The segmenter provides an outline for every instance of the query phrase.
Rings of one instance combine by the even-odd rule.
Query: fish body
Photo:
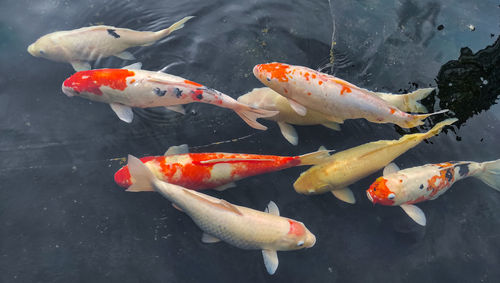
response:
[[[417,207],[414,204],[428,200],[434,200],[447,191],[455,182],[468,177],[476,177],[495,189],[500,191],[500,158],[499,160],[481,163],[469,161],[453,162],[447,162],[436,164],[431,164],[400,170],[396,165],[391,164],[385,168],[383,176],[378,178],[370,187],[367,191],[367,196],[372,203],[390,206],[401,206],[410,217],[415,220],[418,224],[425,225],[426,219],[422,211]]]
[[[336,117],[334,113],[330,115],[326,115],[317,111],[307,108],[307,112],[304,116],[300,115],[291,107],[288,99],[268,87],[254,89],[248,93],[238,97],[238,101],[257,108],[262,109],[280,111],[277,115],[265,118],[274,121],[278,123],[282,134],[292,145],[298,145],[298,136],[292,125],[322,125],[331,129],[340,130],[340,126],[338,121],[342,121],[342,117]],[[417,90],[411,93],[399,95],[384,93],[373,93],[402,111],[423,112],[427,112],[427,108],[418,102],[427,96],[435,89],[431,88],[426,88]]]
[[[365,144],[336,153],[329,157],[329,161],[314,166],[301,174],[299,178],[294,182],[294,187],[297,192],[304,194],[318,194],[330,191],[339,199],[349,202],[354,203],[354,198],[351,191],[346,187],[351,184],[383,168],[396,158],[410,149],[414,147],[424,140],[438,134],[444,126],[450,125],[458,120],[456,119],[448,119],[435,125],[432,129],[425,133],[407,134],[397,140],[382,140]]]
[[[166,155],[162,156],[156,156],[144,157],[140,159],[159,180],[195,190],[212,189],[223,190],[235,186],[233,182],[252,176],[280,170],[296,166],[316,164],[324,160],[329,156],[327,151],[320,151],[300,156],[280,156],[251,154],[229,153],[181,153],[173,152],[169,149]],[[130,187],[134,182],[130,174],[128,166],[124,166],[115,173],[115,182],[119,185],[131,191]],[[151,187],[141,188],[134,186],[137,191],[153,190]]]
[[[130,60],[134,60],[133,55],[125,50],[131,47],[140,46],[148,46],[167,36],[172,32],[183,27],[184,23],[194,17],[185,17],[168,28],[157,32],[145,31],[139,31],[123,28],[119,28],[111,26],[97,26],[87,27],[66,31],[59,31],[45,35],[40,38],[28,47],[28,51],[31,55],[48,59],[54,61],[71,63],[76,71],[87,70],[91,68],[88,62],[111,56],[116,56],[123,59]]]
[[[180,77],[160,72],[156,72],[137,69],[97,69],[77,72],[65,80],[62,86],[62,90],[68,97],[77,96],[91,100],[110,104],[112,108],[121,120],[130,123],[133,118],[132,106],[142,108],[164,106],[172,110],[183,113],[184,109],[179,105],[195,102],[207,103],[217,106],[234,110],[246,123],[255,128],[264,130],[267,128],[257,122],[257,118],[275,115],[275,111],[257,109],[238,102],[229,96],[218,91]]]
[[[256,65],[253,70],[255,76],[264,84],[288,99],[292,108],[300,115],[305,115],[308,108],[320,112],[336,122],[341,123],[347,119],[363,118],[374,123],[392,123],[404,128],[411,128],[423,124],[422,120],[428,116],[448,111],[446,110],[429,114],[417,115],[406,113],[391,104],[373,92],[358,87],[346,81],[305,67],[278,63]]]
[[[158,180],[154,176],[141,161],[129,155],[129,167],[132,175],[137,182],[133,184],[141,187],[148,186],[152,187],[175,205],[180,210],[186,213],[204,233],[202,241],[206,243],[213,243],[221,240],[242,249],[257,249],[262,250],[267,270],[270,274],[274,273],[278,265],[278,261],[276,251],[286,251],[312,247],[317,239],[305,226],[302,222],[279,216],[279,211],[276,205],[272,202],[268,205],[267,213],[231,204],[229,202],[175,185]]]

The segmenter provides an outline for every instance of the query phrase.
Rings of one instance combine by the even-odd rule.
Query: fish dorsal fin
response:
[[[276,271],[278,267],[279,263],[279,262],[276,250],[271,250],[265,249],[267,250],[262,250],[263,257],[265,266],[267,271],[270,275],[273,275]]]
[[[322,145],[318,148],[318,152],[319,151],[327,150],[325,146],[323,145]]]
[[[167,156],[171,155],[184,154],[189,153],[189,148],[187,144],[181,144],[183,145],[173,146],[169,147],[167,151],[166,151],[164,155]]]
[[[279,209],[276,204],[272,201],[270,201],[267,206],[265,210],[265,212],[266,212],[273,215],[279,216],[280,214]]]
[[[331,121],[328,121],[323,123],[320,125],[324,125],[323,126],[336,131],[340,131],[341,129],[339,123]]]
[[[297,114],[301,116],[305,116],[307,113],[307,109],[306,107],[291,99],[288,99],[288,101],[291,107]]]
[[[122,67],[122,69],[137,70],[141,70],[142,66],[142,63],[141,62],[138,62]]]
[[[356,203],[355,198],[352,192],[349,188],[345,187],[347,188],[332,190],[331,192],[334,196],[340,200],[348,203],[352,204]]]
[[[131,107],[121,104],[115,103],[111,103],[110,106],[115,113],[119,118],[121,120],[128,123],[131,123],[133,119],[133,112],[131,108]]]
[[[426,218],[424,213],[421,209],[414,205],[410,204],[403,204],[399,206],[404,210],[406,214],[418,224],[422,226],[426,226]]]
[[[396,172],[400,170],[400,168],[394,163],[389,163],[383,170],[383,176],[387,176],[388,175]]]
[[[221,240],[205,232],[204,232],[202,236],[201,242],[202,241],[204,243],[216,243],[221,241]]]
[[[293,145],[297,145],[298,143],[298,136],[296,131],[293,126],[289,124],[284,122],[279,121],[277,122],[280,129],[281,133],[285,139]]]
[[[242,161],[240,162],[245,162],[250,161],[248,162],[267,161],[275,161],[272,159],[258,159],[240,158],[220,158],[218,159],[203,160],[199,162],[202,164],[221,163],[228,162],[237,162]]]
[[[189,189],[184,189],[184,192],[201,201],[211,205],[215,208],[223,209],[230,212],[234,213],[238,215],[243,215],[238,209],[237,207],[226,201],[221,199],[216,199],[212,200],[205,197],[203,197],[188,190]]]

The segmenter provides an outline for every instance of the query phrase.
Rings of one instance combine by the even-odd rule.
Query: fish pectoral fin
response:
[[[189,153],[189,149],[187,144],[181,144],[183,145],[173,146],[169,147],[165,153],[164,155],[167,156],[171,155],[184,154]]]
[[[296,131],[293,126],[287,123],[283,122],[277,122],[281,132],[284,138],[293,145],[297,145],[298,143],[298,136]]]
[[[134,60],[136,59],[134,55],[128,51],[124,51],[122,52],[114,55],[114,56],[124,60]]]
[[[293,100],[288,98],[288,101],[291,107],[297,114],[301,116],[305,116],[307,113],[307,108],[304,106]]]
[[[327,121],[329,122],[325,122],[320,125],[324,125],[323,126],[336,131],[340,131],[341,129],[339,123],[331,121]]]
[[[137,63],[132,63],[134,64],[127,65],[121,68],[122,69],[137,70],[141,70],[142,66],[142,63],[140,62],[135,62]]]
[[[227,189],[236,187],[236,184],[233,182],[229,183],[228,183],[214,188],[214,190],[218,191],[222,191],[227,190]]]
[[[280,214],[279,209],[276,204],[272,201],[270,201],[265,209],[265,212],[274,215],[279,216]]]
[[[165,106],[165,108],[171,111],[172,111],[185,115],[186,112],[185,111],[184,107],[181,105],[175,105],[171,106]]]
[[[184,210],[182,209],[174,203],[172,203],[172,206],[179,211],[184,212]]]
[[[82,71],[91,70],[91,66],[88,62],[74,61],[72,62],[70,62],[75,71]]]
[[[202,241],[204,243],[216,243],[221,241],[221,240],[209,234],[204,232],[202,236],[201,242]]]
[[[385,176],[396,172],[400,170],[400,168],[394,163],[389,163],[383,170],[383,176]]]
[[[110,106],[112,109],[121,120],[128,123],[131,123],[133,119],[133,112],[131,107],[121,104],[115,103],[111,103]]]
[[[352,204],[354,204],[356,201],[352,191],[348,188],[347,187],[343,189],[338,190],[340,189],[332,190],[331,192],[335,197],[342,201]]]
[[[399,206],[404,210],[406,214],[418,224],[422,226],[426,226],[426,218],[424,213],[421,209],[414,205],[408,204],[403,204]]]
[[[265,266],[267,271],[270,275],[273,275],[276,271],[278,267],[279,263],[277,252],[274,250],[262,250],[263,257]]]

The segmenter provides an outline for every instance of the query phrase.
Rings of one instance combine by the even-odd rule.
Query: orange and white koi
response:
[[[168,28],[156,32],[144,31],[138,31],[110,26],[98,26],[86,27],[74,30],[54,32],[43,36],[29,46],[27,50],[32,56],[45,58],[54,61],[71,63],[73,67],[76,71],[88,70],[92,68],[88,62],[111,56],[115,56],[125,60],[133,60],[134,56],[129,52],[125,50],[131,47],[140,46],[148,46],[165,37],[174,31],[183,27],[185,22],[194,17],[190,16],[182,19]]]
[[[138,159],[129,155],[128,164],[131,174],[136,181],[133,186],[150,187],[157,191],[170,201],[178,209],[186,213],[203,232],[202,243],[214,243],[222,241],[242,249],[255,249],[262,250],[265,266],[269,274],[274,274],[278,266],[278,260],[277,251],[287,251],[313,247],[317,238],[308,230],[302,222],[279,216],[279,210],[275,203],[271,201],[268,205],[266,211],[267,213],[240,206],[234,205],[224,200],[213,197],[172,184],[158,180],[145,164]]]
[[[333,122],[341,123],[345,120],[362,118],[375,123],[392,123],[404,128],[411,128],[423,124],[422,120],[429,116],[449,111],[444,110],[429,114],[416,115],[407,113],[392,105],[373,92],[356,86],[338,78],[301,66],[296,66],[280,63],[269,63],[254,66],[253,74],[264,84],[288,99],[292,108],[300,115],[305,116],[308,108],[317,111],[331,118]]]
[[[363,178],[368,176],[383,168],[399,156],[416,146],[424,140],[434,136],[441,132],[444,127],[452,124],[458,120],[453,118],[442,121],[435,125],[432,129],[425,133],[407,134],[397,140],[381,140],[368,143],[342,151],[336,153],[329,157],[327,161],[312,167],[300,175],[293,185],[297,193],[306,194],[318,194],[325,193],[330,191],[334,196],[343,201],[350,203],[355,203],[354,195],[348,186]]]
[[[292,125],[321,125],[334,130],[340,130],[340,125],[336,122],[342,119],[331,115],[326,115],[314,110],[307,109],[306,115],[302,116],[293,110],[290,105],[288,99],[268,87],[254,89],[248,93],[238,97],[238,101],[260,109],[273,110],[280,112],[276,115],[265,119],[276,121],[278,124],[282,134],[291,144],[298,145],[298,137],[297,133]],[[423,88],[410,93],[398,95],[385,93],[373,93],[402,111],[427,113],[427,108],[418,102],[429,95],[435,88]]]
[[[254,108],[239,102],[225,94],[192,81],[166,73],[140,70],[140,62],[120,69],[98,69],[78,72],[66,79],[62,85],[62,90],[68,97],[77,96],[99,102],[108,103],[120,119],[128,123],[132,122],[133,116],[132,107],[138,107],[142,108],[163,106],[170,110],[184,114],[184,110],[181,105],[194,102],[205,103],[234,110],[250,127],[262,130],[268,129],[256,121],[257,118],[272,116],[278,112]]]
[[[224,190],[235,186],[234,182],[244,178],[260,174],[277,171],[296,166],[318,164],[326,160],[329,157],[328,150],[323,150],[299,156],[282,156],[247,154],[231,153],[188,153],[188,149],[187,145],[169,147],[164,156],[152,156],[140,158],[155,175],[160,180],[194,190],[200,190],[213,188],[217,190]],[[151,190],[151,187],[141,188],[138,186],[129,187],[135,182],[130,174],[128,166],[124,166],[115,173],[115,182],[122,187],[129,189],[126,191],[144,191]]]
[[[427,225],[425,215],[421,209],[413,204],[428,200],[434,200],[444,193],[457,181],[469,177],[476,177],[494,189],[500,192],[500,159],[493,161],[480,163],[468,161],[454,162],[448,162],[436,164],[431,164],[400,170],[393,162],[384,168],[383,177],[379,177],[370,187],[366,192],[369,200],[374,204],[378,204],[390,206],[399,206],[417,223],[423,226]]]

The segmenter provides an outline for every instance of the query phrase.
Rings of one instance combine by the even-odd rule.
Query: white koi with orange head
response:
[[[316,238],[305,226],[302,222],[279,216],[279,211],[274,202],[270,202],[266,209],[267,213],[231,204],[229,202],[156,179],[153,174],[139,159],[129,155],[128,162],[129,170],[135,181],[132,186],[144,187],[148,186],[153,188],[173,203],[175,207],[189,215],[199,228],[204,232],[202,241],[206,243],[214,243],[222,240],[234,246],[244,249],[258,249],[262,251],[266,268],[270,274],[274,274],[278,266],[277,251],[297,250],[314,246]]]
[[[281,63],[257,64],[253,70],[254,75],[264,84],[285,97],[290,101],[290,106],[300,115],[306,115],[308,107],[330,117],[336,117],[339,124],[348,119],[355,119],[362,118],[375,123],[392,123],[404,128],[411,128],[423,124],[422,120],[428,116],[448,111],[445,110],[429,114],[415,115],[404,112],[389,103],[373,92],[360,88],[341,79],[301,66],[295,66]]]
[[[434,200],[444,193],[457,181],[469,177],[474,177],[478,178],[496,190],[500,190],[500,160],[481,163],[465,161],[459,162],[447,162],[436,164],[430,164],[401,170],[393,163],[386,166],[383,173],[383,177],[379,177],[370,187],[366,192],[369,200],[374,204],[379,204],[389,206],[400,206],[414,221],[423,226],[426,224],[426,218],[424,213],[413,204],[428,200]]]

